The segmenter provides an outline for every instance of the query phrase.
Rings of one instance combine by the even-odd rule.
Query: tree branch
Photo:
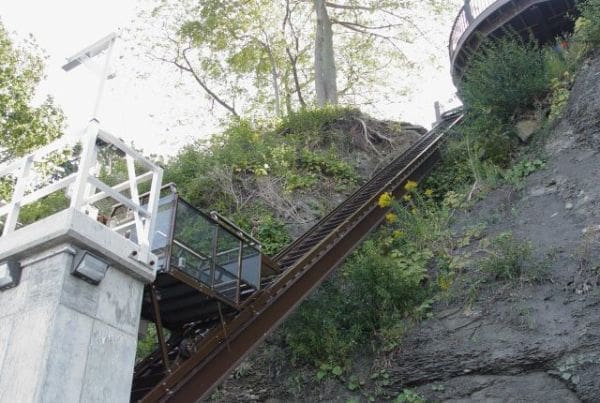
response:
[[[332,18],[331,22],[342,26],[348,29],[359,33],[373,36],[389,40],[392,38],[375,32],[371,32],[366,29],[362,28],[356,24],[350,23],[344,21],[333,19]]]
[[[377,9],[372,7],[358,6],[351,6],[338,4],[329,2],[325,2],[325,6],[332,8],[348,10],[360,10],[373,12]]]
[[[291,66],[295,89],[298,97],[299,102],[302,107],[307,106],[303,98],[298,74],[297,63],[299,55],[299,39],[291,20],[291,15],[290,0],[286,0],[286,12],[282,27],[285,36],[285,29],[286,25],[288,25],[293,38],[294,43],[296,50],[296,55],[295,57],[287,44],[285,48]]]
[[[210,90],[210,89],[206,84],[198,75],[194,70],[191,63],[187,56],[187,52],[192,48],[186,48],[182,53],[182,57],[187,65],[187,68],[184,68],[184,70],[190,72],[193,77],[198,84],[203,88],[206,93],[210,96],[218,103],[226,109],[237,118],[239,115],[233,106],[230,105],[220,98],[217,94]],[[175,61],[172,62],[179,67],[180,64]]]
[[[332,19],[332,22],[338,23],[338,24],[346,26],[352,26],[366,30],[374,30],[387,29],[401,26],[401,24],[391,24],[379,26],[369,26],[354,22],[342,21],[334,19]]]

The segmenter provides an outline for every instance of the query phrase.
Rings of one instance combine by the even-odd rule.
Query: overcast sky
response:
[[[22,38],[31,33],[49,56],[46,66],[47,78],[39,89],[40,98],[50,93],[67,114],[69,130],[81,129],[91,117],[94,99],[97,92],[98,78],[92,68],[78,68],[68,73],[61,70],[66,58],[111,32],[130,25],[136,14],[136,0],[1,0],[0,5],[0,18],[13,37]],[[108,130],[145,151],[165,155],[172,155],[183,145],[215,130],[214,126],[200,118],[206,114],[202,109],[203,104],[198,99],[190,101],[190,91],[180,93],[174,86],[177,74],[167,66],[150,66],[150,77],[142,80],[136,77],[136,65],[147,65],[147,61],[132,56],[122,44],[115,49],[115,67],[118,77],[108,81],[100,115],[101,124]],[[415,90],[408,103],[379,105],[373,110],[375,117],[409,121],[429,127],[434,118],[433,103],[437,99],[450,108],[454,91],[447,68],[447,61],[443,57],[437,62],[443,66],[436,70],[433,65],[423,66],[427,78],[418,80],[413,85]],[[444,48],[447,40],[443,37],[435,39],[437,48]]]

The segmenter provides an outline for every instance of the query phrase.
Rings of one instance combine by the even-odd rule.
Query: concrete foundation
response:
[[[70,219],[88,221],[77,224],[97,242],[81,242],[85,235],[72,232],[60,238],[61,242],[57,244],[57,237],[43,238],[43,220],[30,227],[41,225],[36,232],[42,237],[34,249],[24,250],[20,248],[16,254],[11,254],[1,246],[11,246],[12,242],[0,244],[0,254],[16,256],[22,267],[21,281],[16,287],[0,292],[0,402],[128,402],[134,363],[144,283],[153,279],[153,271],[132,260],[129,266],[127,255],[117,261],[109,257],[115,251],[103,250],[102,245],[111,245],[117,242],[131,249],[133,244],[84,215],[70,213]],[[97,285],[90,284],[71,274],[73,257],[82,247],[105,259],[110,265],[103,280]],[[36,233],[35,228],[28,227],[23,229]],[[73,222],[62,222],[73,229]],[[56,227],[47,230],[56,231]]]

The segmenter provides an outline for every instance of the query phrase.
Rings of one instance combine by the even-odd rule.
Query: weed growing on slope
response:
[[[546,279],[548,275],[548,264],[535,258],[531,243],[515,238],[512,234],[507,232],[499,235],[491,241],[490,248],[487,252],[488,256],[481,261],[481,267],[483,271],[490,274],[498,280],[504,280],[513,281],[517,280],[524,281],[540,281]]]
[[[395,403],[425,403],[426,401],[424,398],[412,390],[406,389],[396,397],[393,401]]]
[[[510,184],[517,188],[521,188],[524,184],[524,179],[535,172],[545,167],[546,164],[544,160],[537,158],[532,160],[528,159],[522,160],[515,164],[510,169],[506,170],[503,174],[504,179]]]

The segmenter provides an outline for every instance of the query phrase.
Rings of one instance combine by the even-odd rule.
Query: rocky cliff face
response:
[[[600,100],[600,56],[586,64],[578,75],[565,116],[552,130],[544,148],[547,162],[544,168],[528,178],[522,190],[506,187],[498,188],[457,221],[455,229],[484,224],[487,238],[510,230],[521,242],[531,242],[536,255],[548,268],[547,278],[534,282],[518,282],[496,281],[480,284],[474,297],[466,297],[478,280],[475,260],[466,266],[464,280],[455,285],[455,299],[437,305],[433,319],[424,322],[410,333],[392,359],[393,392],[411,388],[429,401],[460,402],[516,401],[537,402],[600,402],[600,242]],[[462,252],[475,256],[480,252],[472,245]]]

